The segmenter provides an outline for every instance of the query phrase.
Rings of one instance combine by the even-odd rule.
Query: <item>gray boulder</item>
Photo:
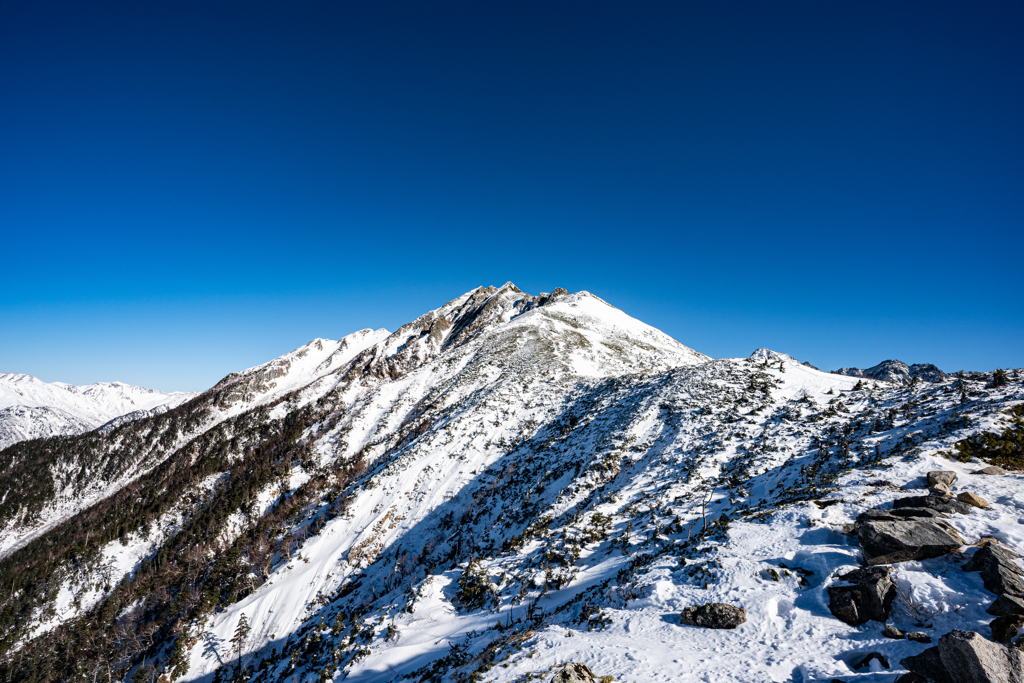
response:
[[[866,563],[870,565],[876,565],[938,557],[958,549],[964,542],[953,530],[940,522],[929,520],[909,520],[896,522],[880,521],[865,522],[858,530],[858,537]]]
[[[1020,651],[1002,646],[986,639],[979,634],[971,631],[954,630],[939,639],[939,654],[943,665],[951,680],[957,683],[1024,683],[1024,655]]]
[[[922,679],[934,683],[957,683],[951,679],[946,671],[940,656],[938,645],[927,649],[916,655],[900,660],[900,665],[909,670],[910,674],[918,676]]]
[[[952,514],[952,513],[969,514],[972,508],[968,505],[955,499],[939,496],[929,495],[927,496],[914,496],[897,499],[893,503],[893,509],[906,508],[929,508],[940,512]]]
[[[972,472],[972,474],[984,475],[999,476],[1007,474],[1004,469],[997,466],[989,466]]]
[[[872,567],[856,570],[843,574],[838,578],[851,585],[843,586],[832,586],[828,588],[830,610],[835,617],[849,625],[859,625],[871,620],[885,622],[888,617],[897,591],[891,576],[891,569],[887,567]]]
[[[927,479],[929,486],[935,486],[941,484],[946,486],[947,488],[952,486],[957,477],[957,473],[952,471],[932,471],[927,473]]]
[[[940,638],[937,646],[926,649],[918,655],[906,658],[900,662],[903,667],[935,683],[1024,683],[1024,654],[1015,649],[1005,647],[986,639],[976,632],[954,630]]]
[[[1000,596],[1007,595],[1024,596],[1024,574],[1012,560],[1018,555],[1010,550],[999,545],[990,543],[978,550],[967,563],[962,566],[963,570],[968,572],[979,571],[986,589]]]
[[[708,603],[703,605],[684,608],[681,614],[681,624],[717,629],[733,629],[746,622],[746,609],[722,603]]]

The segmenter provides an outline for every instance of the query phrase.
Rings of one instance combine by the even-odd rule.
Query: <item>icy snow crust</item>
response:
[[[0,450],[22,440],[69,434],[78,434],[95,429],[112,420],[130,413],[141,412],[148,413],[160,408],[168,409],[194,397],[194,393],[178,392],[166,393],[117,382],[77,386],[57,382],[47,383],[29,375],[10,373],[0,373]]]

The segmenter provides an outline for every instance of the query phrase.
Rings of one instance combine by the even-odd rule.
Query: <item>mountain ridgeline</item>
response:
[[[825,578],[842,560],[847,541],[798,515],[842,510],[838,497],[854,478],[934,457],[981,462],[1010,437],[1024,390],[1015,371],[1001,385],[988,377],[939,375],[915,385],[822,372],[782,354],[761,349],[749,358],[712,360],[585,292],[527,295],[510,283],[471,291],[393,332],[362,330],[339,340],[318,339],[265,365],[229,375],[210,390],[165,411],[83,434],[22,441],[0,452],[0,551],[0,680],[13,682],[214,681],[528,680],[563,662],[588,660],[597,673],[647,680],[682,680],[717,670],[723,680],[775,680],[773,670],[835,666],[837,639],[796,636],[801,623],[778,615],[825,591]],[[695,596],[737,596],[749,592],[750,612],[778,625],[734,647],[764,661],[736,668],[638,655],[656,641],[684,650],[719,647],[663,615]],[[783,662],[773,639],[807,644]],[[778,573],[780,556],[801,561],[804,574]],[[810,538],[840,549],[805,558]],[[865,485],[847,512],[878,491]],[[1013,448],[999,464],[1014,468]]]

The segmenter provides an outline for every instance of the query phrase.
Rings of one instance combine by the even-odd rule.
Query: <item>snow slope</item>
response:
[[[69,434],[78,434],[95,429],[116,418],[132,413],[142,416],[173,407],[193,397],[195,393],[179,392],[167,393],[117,382],[76,386],[58,382],[46,383],[30,375],[0,372],[0,450],[22,440]]]
[[[26,621],[32,641],[17,643],[30,662],[23,675],[40,677],[67,642],[73,665],[93,676],[123,678],[151,666],[153,675],[207,683],[238,675],[248,682],[550,680],[552,668],[576,660],[617,681],[892,681],[900,659],[926,645],[881,638],[881,623],[850,627],[830,615],[826,590],[840,572],[859,564],[859,546],[842,528],[868,507],[888,504],[932,469],[956,469],[960,487],[988,498],[992,508],[949,520],[969,542],[990,534],[1017,548],[1024,546],[1024,484],[1019,475],[987,478],[971,474],[980,464],[952,462],[944,456],[960,438],[1005,426],[1008,408],[1024,402],[1019,370],[1006,387],[991,388],[980,377],[904,386],[821,372],[782,353],[759,348],[750,358],[711,360],[585,292],[527,295],[510,284],[473,290],[391,333],[363,331],[351,344],[318,340],[268,364],[230,376],[206,393],[164,456],[165,471],[222,462],[184,495],[153,473],[138,477],[138,495],[169,501],[158,517],[98,547],[93,560],[72,562],[46,582],[50,602]],[[987,633],[989,594],[950,557],[899,565],[900,585],[927,620],[920,626],[905,608],[892,614],[895,625],[939,636],[955,627]],[[748,621],[733,632],[681,626],[680,609],[714,600],[745,607]],[[96,658],[76,640],[82,631],[141,634],[138,641],[118,635]],[[881,651],[894,668],[854,671],[859,656]],[[100,573],[125,572],[119,587],[101,586]],[[279,445],[262,458],[260,439]],[[151,643],[126,654],[125,642]],[[256,480],[270,464],[284,468]],[[238,630],[243,614],[252,630]]]

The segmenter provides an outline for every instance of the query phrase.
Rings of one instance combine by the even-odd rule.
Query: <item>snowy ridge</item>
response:
[[[829,614],[827,588],[860,561],[860,548],[844,527],[868,507],[888,504],[932,469],[955,469],[963,487],[992,501],[990,508],[947,520],[971,543],[985,534],[1023,548],[1024,484],[1018,475],[988,478],[971,474],[983,462],[953,462],[946,457],[968,435],[1005,429],[1024,398],[1019,370],[1002,386],[978,376],[905,386],[824,372],[765,348],[744,359],[709,359],[585,292],[529,295],[510,284],[473,290],[391,333],[363,331],[350,342],[317,340],[272,362],[227,377],[210,391],[171,412],[112,429],[95,448],[127,448],[134,463],[161,462],[135,477],[123,508],[98,506],[65,521],[0,565],[17,585],[17,622],[3,622],[0,644],[13,643],[18,656],[0,660],[13,681],[72,678],[61,671],[83,671],[102,679],[146,678],[213,683],[228,677],[251,682],[549,680],[553,666],[584,661],[599,675],[638,681],[747,681],[890,680],[900,659],[925,645],[882,638],[880,623],[852,628]],[[989,593],[951,557],[899,564],[899,585],[933,614],[930,630],[936,637],[955,627],[987,633]],[[748,622],[730,632],[681,625],[680,609],[714,600],[745,607]],[[102,539],[58,564],[38,587],[16,576],[16,568],[64,541],[80,544],[87,533]],[[853,669],[868,651],[882,652],[895,667],[888,672]],[[894,624],[914,629],[912,617],[894,611]]]
[[[195,393],[179,392],[166,393],[118,382],[76,386],[58,382],[47,383],[29,375],[10,373],[0,373],[0,450],[22,440],[87,432],[128,413],[146,412],[161,408],[167,409],[194,397]]]

